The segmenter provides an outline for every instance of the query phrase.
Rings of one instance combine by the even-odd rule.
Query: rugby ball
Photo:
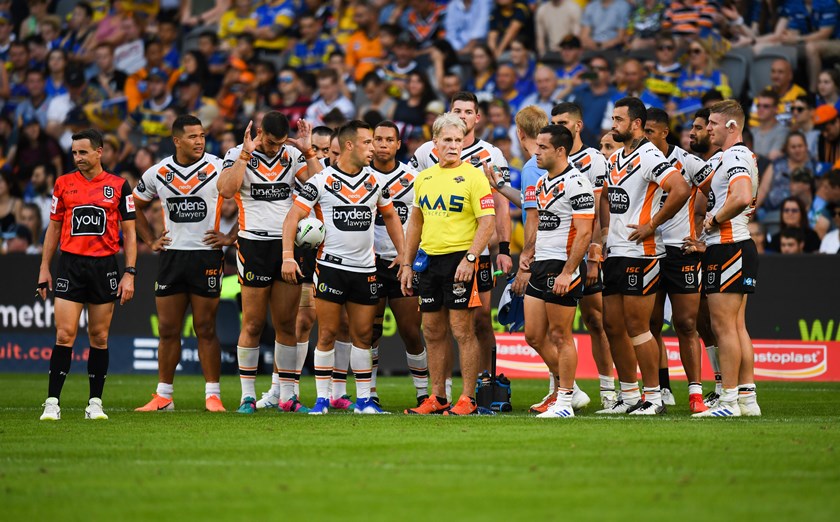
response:
[[[324,225],[319,219],[312,217],[308,217],[303,219],[298,223],[295,241],[295,245],[301,248],[308,249],[316,249],[323,243],[325,236],[325,229]]]

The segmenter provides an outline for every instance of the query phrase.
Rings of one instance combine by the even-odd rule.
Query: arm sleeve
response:
[[[121,189],[119,209],[122,221],[134,220],[136,218],[135,205],[132,192],[128,181],[125,181]]]
[[[134,197],[143,201],[150,201],[157,195],[156,178],[156,172],[152,166],[144,173],[139,181],[137,186],[134,191]]]
[[[55,182],[50,211],[50,219],[54,221],[63,221],[65,209],[63,198],[63,183],[61,183],[61,178]]]

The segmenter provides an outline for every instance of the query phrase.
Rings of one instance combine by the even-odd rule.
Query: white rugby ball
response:
[[[316,249],[323,243],[325,236],[325,229],[324,225],[319,219],[312,217],[308,217],[303,219],[298,223],[295,241],[295,245],[301,248],[310,249]]]

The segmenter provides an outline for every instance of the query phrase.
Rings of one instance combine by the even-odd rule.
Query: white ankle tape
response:
[[[638,346],[648,341],[653,340],[653,336],[651,332],[647,330],[647,332],[641,334],[633,337],[631,339],[633,346]]]

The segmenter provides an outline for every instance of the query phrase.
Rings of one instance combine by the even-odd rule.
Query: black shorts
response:
[[[282,281],[282,240],[276,239],[263,241],[241,238],[237,242],[238,247],[237,262],[237,267],[240,284],[247,287],[270,287],[274,281]]]
[[[603,296],[611,295],[644,296],[655,294],[658,290],[660,270],[660,260],[647,258],[613,257],[608,257],[603,263],[604,285]]]
[[[353,272],[334,268],[318,263],[315,270],[314,283],[316,290],[315,298],[341,304],[348,302],[369,305],[377,305],[379,298],[379,286],[377,282],[377,276],[376,272],[366,273]]]
[[[294,251],[294,255],[303,274],[303,278],[299,278],[299,282],[304,283],[312,283],[316,265],[317,251],[316,249],[306,249],[295,246]]]
[[[397,277],[399,266],[389,267],[392,261],[386,260],[376,256],[377,281],[379,288],[379,299],[396,299],[403,298],[408,296],[403,295],[401,288],[401,283]],[[413,288],[417,288],[419,276],[415,271],[413,279]]]
[[[750,294],[754,293],[757,285],[758,257],[756,247],[751,238],[740,242],[708,246],[703,257],[703,288],[706,294],[719,293],[727,293]]]
[[[660,289],[669,294],[691,294],[698,293],[701,287],[700,276],[701,261],[698,253],[685,254],[679,247],[666,246],[666,254],[665,258],[660,259],[661,275]]]
[[[586,274],[584,271],[583,275],[584,281],[583,296],[589,296],[598,294],[602,292],[604,288],[603,277],[603,272],[602,267],[599,263],[597,279],[595,283],[591,285],[586,285]],[[586,260],[583,265],[586,269]]]
[[[562,272],[566,263],[559,260],[534,261],[531,265],[531,277],[526,288],[526,295],[539,299],[545,302],[570,307],[576,307],[578,302],[583,296],[583,292],[586,264],[584,262],[573,275],[570,285],[570,290],[564,295],[558,295],[553,292],[556,277]]]
[[[492,291],[495,285],[495,279],[493,275],[493,268],[490,255],[481,255],[478,260],[479,262],[476,274],[477,278],[477,287],[479,293]]]
[[[79,303],[94,304],[103,304],[112,302],[118,298],[117,294],[120,275],[119,270],[115,256],[97,257],[86,256],[62,252],[59,258],[57,271],[53,286],[55,297]]]
[[[155,285],[155,293],[156,297],[162,297],[185,293],[203,297],[216,298],[220,297],[223,266],[223,250],[166,250],[159,255],[158,273]]]
[[[468,282],[454,282],[454,277],[458,266],[465,256],[466,251],[448,254],[428,256],[428,265],[425,271],[420,274],[418,287],[420,308],[421,312],[433,312],[438,311],[443,307],[452,310],[457,310],[477,307],[481,305],[478,295],[477,277]]]

